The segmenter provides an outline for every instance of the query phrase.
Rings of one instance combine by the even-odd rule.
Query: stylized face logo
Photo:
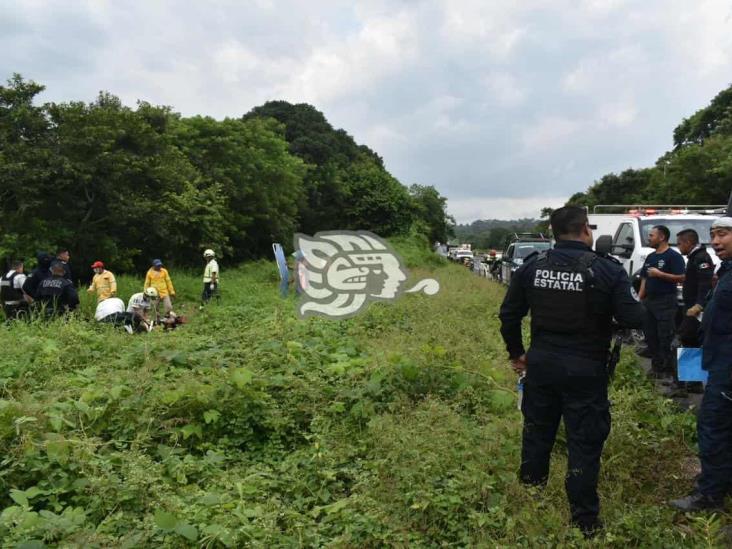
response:
[[[329,231],[318,233],[313,237],[296,233],[294,240],[295,248],[302,254],[303,266],[300,283],[305,297],[298,307],[298,313],[302,318],[317,315],[333,318],[347,318],[360,312],[370,301],[396,299],[403,291],[402,286],[407,277],[407,273],[396,253],[379,237],[367,231]],[[439,288],[437,281],[429,279],[408,292],[423,289],[429,294],[436,293]]]

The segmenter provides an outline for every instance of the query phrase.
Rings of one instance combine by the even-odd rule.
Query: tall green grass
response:
[[[261,547],[608,546],[689,547],[712,546],[727,517],[678,518],[663,502],[689,488],[694,430],[693,419],[656,395],[626,354],[613,387],[613,428],[605,452],[600,487],[606,531],[591,543],[567,527],[568,511],[562,484],[565,468],[563,435],[557,442],[550,483],[543,494],[524,489],[515,479],[519,463],[521,416],[516,409],[515,378],[506,363],[496,315],[504,288],[433,257],[406,238],[395,245],[412,267],[412,280],[435,276],[443,286],[437,296],[407,295],[394,304],[376,304],[352,320],[296,319],[294,298],[280,299],[275,266],[265,261],[222,272],[222,299],[198,313],[199,277],[172,272],[179,296],[176,308],[188,314],[190,322],[178,330],[131,336],[122,331],[90,322],[94,298],[85,296],[80,318],[50,323],[14,324],[0,328],[0,456],[0,537],[5,548],[31,542],[68,547]],[[125,298],[141,288],[141,279],[120,277],[120,292]]]

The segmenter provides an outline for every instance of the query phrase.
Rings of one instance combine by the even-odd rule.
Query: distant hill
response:
[[[503,248],[507,236],[514,232],[533,232],[540,220],[529,218],[524,218],[515,220],[501,220],[497,219],[477,220],[469,224],[459,224],[454,227],[455,239],[462,243],[469,243],[475,248],[483,249],[490,248]]]

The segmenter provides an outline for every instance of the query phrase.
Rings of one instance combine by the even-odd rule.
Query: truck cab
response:
[[[720,261],[709,244],[709,231],[712,223],[720,213],[716,210],[717,206],[711,206],[706,209],[712,211],[694,211],[680,207],[670,210],[660,210],[653,208],[640,208],[632,210],[619,216],[617,228],[613,236],[611,253],[619,259],[631,279],[635,292],[640,288],[640,272],[648,256],[655,250],[648,245],[648,234],[655,225],[663,225],[669,228],[671,234],[669,243],[677,252],[676,234],[685,229],[694,229],[699,235],[701,244],[705,245],[716,266]]]
[[[524,259],[534,252],[539,252],[544,250],[548,250],[552,247],[552,243],[550,239],[542,234],[524,233],[516,233],[510,238],[506,249],[502,256],[499,276],[501,281],[506,284],[509,284],[513,274],[523,263]]]

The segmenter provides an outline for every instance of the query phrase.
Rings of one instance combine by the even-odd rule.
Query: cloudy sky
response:
[[[707,104],[716,93],[732,82],[732,1],[726,0],[389,0],[354,2],[323,0],[292,2],[272,0],[196,2],[0,0],[0,79],[17,72],[47,86],[42,101],[93,100],[100,89],[110,91],[132,106],[137,99],[172,106],[184,115],[239,116],[270,98],[311,103],[324,112],[334,126],[341,127],[384,157],[388,169],[404,183],[432,184],[449,199],[449,211],[460,221],[537,215],[541,206],[556,205],[610,171],[647,166],[671,146],[672,129],[684,117]]]

